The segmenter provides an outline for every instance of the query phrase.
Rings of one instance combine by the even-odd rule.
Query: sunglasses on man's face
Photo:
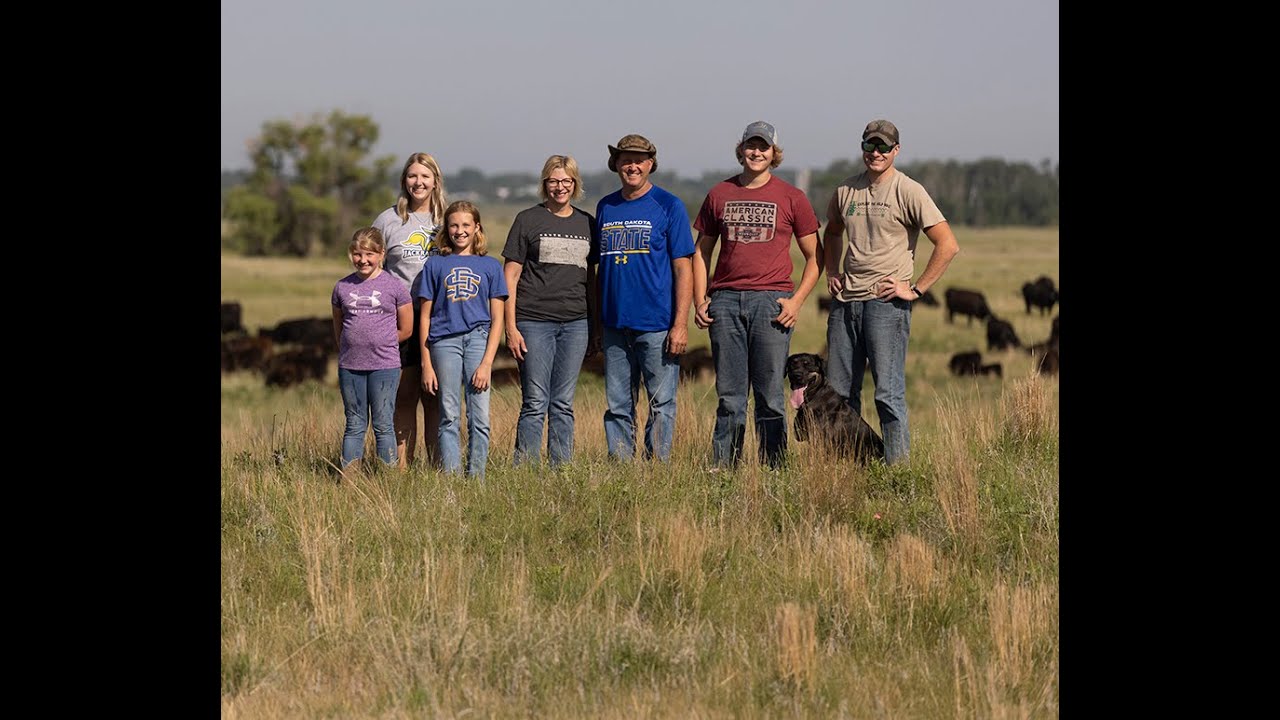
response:
[[[892,151],[896,144],[886,144],[867,141],[863,141],[861,144],[862,150],[869,153],[877,150],[882,154],[887,154]]]

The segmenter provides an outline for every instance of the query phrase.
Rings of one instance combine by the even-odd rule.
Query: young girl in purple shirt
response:
[[[413,334],[413,310],[411,296],[402,281],[383,270],[385,242],[381,232],[372,226],[354,231],[349,247],[349,256],[356,271],[336,282],[331,298],[334,333],[338,348],[339,382],[346,422],[342,445],[342,466],[344,470],[363,457],[366,433],[371,415],[378,457],[385,463],[394,466],[397,461],[393,416],[400,375],[399,344]]]

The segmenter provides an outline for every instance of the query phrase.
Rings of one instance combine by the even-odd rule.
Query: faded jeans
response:
[[[393,422],[395,400],[399,384],[400,369],[366,370],[348,370],[340,367],[338,371],[339,387],[344,407],[345,427],[342,443],[342,464],[344,468],[352,462],[363,458],[366,434],[371,415],[377,455],[383,462],[392,465],[397,463],[396,443]]]
[[[461,471],[460,427],[463,387],[465,384],[467,430],[468,434],[467,475],[484,478],[490,441],[489,413],[491,393],[489,389],[479,393],[471,384],[471,377],[484,359],[490,327],[485,323],[472,330],[440,338],[429,345],[432,365],[438,379],[441,410],[439,437],[441,465],[444,472],[456,473]]]
[[[607,409],[604,415],[604,425],[609,456],[619,460],[630,460],[635,456],[636,440],[635,411],[639,398],[639,390],[642,380],[649,399],[649,411],[645,429],[644,459],[656,458],[662,461],[669,461],[676,417],[676,393],[679,377],[679,358],[663,351],[668,331],[643,331],[605,327],[603,331],[603,345]]]
[[[708,312],[714,320],[708,329],[715,366],[718,401],[712,444],[714,462],[718,465],[736,465],[740,459],[745,434],[749,385],[754,397],[755,430],[760,461],[775,468],[784,462],[787,444],[784,383],[786,359],[789,353],[792,329],[775,322],[781,310],[778,299],[791,296],[789,292],[718,290],[711,295]]]
[[[886,462],[892,464],[906,459],[909,455],[910,439],[906,398],[905,363],[910,330],[911,303],[897,297],[887,302],[879,300],[843,302],[835,300],[828,318],[827,339],[828,344],[827,381],[838,393],[846,395],[854,412],[861,414],[861,393],[864,371],[869,363],[875,388],[874,399],[885,446]]]
[[[575,421],[573,403],[579,374],[588,343],[588,321],[584,318],[567,322],[543,321],[517,321],[516,326],[527,347],[524,360],[518,361],[522,392],[522,401],[516,431],[514,463],[535,462],[539,459],[545,416],[547,431],[547,457],[552,467],[568,462],[573,454]]]

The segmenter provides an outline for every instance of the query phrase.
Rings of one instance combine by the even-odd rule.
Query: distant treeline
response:
[[[371,217],[395,202],[401,160],[388,156],[366,161],[379,132],[370,118],[335,112],[304,127],[284,120],[265,124],[252,158],[254,170],[221,172],[221,192],[224,248],[255,255],[305,255],[344,246],[351,222]],[[900,163],[897,168],[923,184],[953,225],[982,226],[1022,225],[1047,227],[1059,223],[1059,166],[1044,159],[1038,168],[1028,163],[991,158],[968,162],[931,160]],[[448,200],[468,199],[474,202],[534,203],[539,200],[539,177],[535,172],[486,174],[475,168],[463,167],[455,171],[443,167]],[[779,167],[774,174],[804,189],[820,219],[825,222],[827,201],[840,181],[863,170],[861,160],[839,159],[824,169],[798,173],[795,168]],[[704,172],[699,178],[686,178],[661,170],[652,176],[653,182],[682,198],[692,219],[712,185],[738,172],[734,168]],[[596,200],[620,187],[616,174],[603,170],[583,175],[584,198],[574,204],[593,213]]]

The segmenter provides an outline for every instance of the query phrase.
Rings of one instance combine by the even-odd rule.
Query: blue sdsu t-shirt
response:
[[[632,201],[625,200],[619,190],[601,199],[597,205],[593,233],[599,256],[601,320],[604,326],[645,331],[667,330],[673,325],[675,308],[672,259],[693,256],[695,249],[689,219],[684,205],[678,197],[655,185],[644,195]]]
[[[508,293],[500,261],[493,257],[470,255],[433,256],[423,267],[415,282],[412,295],[432,302],[428,343],[450,335],[470,331],[483,324],[491,323],[490,302],[491,298],[506,298]]]

